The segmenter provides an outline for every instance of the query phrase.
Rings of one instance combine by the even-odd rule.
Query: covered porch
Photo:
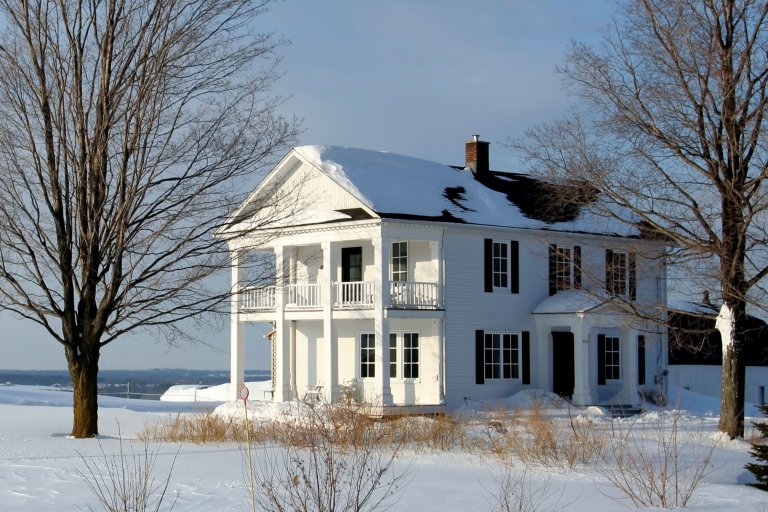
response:
[[[565,290],[545,300],[533,311],[538,335],[539,373],[539,386],[571,399],[574,405],[613,405],[640,406],[638,340],[644,338],[638,320],[633,316],[610,310],[606,305],[607,297],[583,290]]]

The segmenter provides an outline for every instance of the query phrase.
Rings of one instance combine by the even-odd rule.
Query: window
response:
[[[605,336],[605,375],[606,381],[612,380],[616,381],[621,379],[621,369],[620,346],[620,338]]]
[[[619,252],[613,251],[610,263],[608,288],[608,292],[614,295],[627,295],[628,286],[627,283],[629,273],[628,270],[628,261],[627,254],[623,252]]]
[[[408,242],[402,241],[404,242],[396,242],[392,243],[392,281],[408,281]]]
[[[485,333],[484,338],[484,361],[485,379],[519,379],[519,338],[517,334],[505,333]]]
[[[397,347],[397,333],[390,333],[390,378],[397,378],[397,374],[398,360],[397,356],[398,352]]]
[[[569,248],[558,247],[556,254],[556,283],[557,291],[567,290],[571,288],[571,249]]]
[[[342,260],[342,282],[359,282],[363,280],[362,253],[362,247],[351,247],[347,248],[342,248],[341,252]]]
[[[408,379],[419,379],[419,334],[414,332],[410,333],[403,333],[403,378]]]
[[[375,377],[375,335],[371,333],[366,335],[365,333],[360,335],[360,378],[370,378]]]
[[[508,242],[499,242],[493,241],[493,286],[496,288],[509,288],[509,246]]]

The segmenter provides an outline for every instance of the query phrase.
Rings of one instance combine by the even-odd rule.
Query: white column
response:
[[[325,242],[321,244],[322,251],[324,275],[323,290],[323,314],[325,373],[323,377],[324,383],[324,392],[327,401],[332,402],[337,400],[340,395],[340,391],[338,379],[338,335],[336,322],[333,318],[333,307],[335,300],[335,293],[334,282],[337,276],[340,255],[339,244],[335,242]]]
[[[290,321],[290,389],[292,397],[298,397],[297,382],[297,375],[296,330],[296,321]]]
[[[592,405],[592,400],[590,388],[590,364],[589,337],[591,329],[590,325],[581,318],[571,329],[574,337],[574,372],[575,382],[574,393],[572,399],[574,405]]]
[[[229,400],[237,400],[239,397],[239,391],[244,382],[244,323],[239,321],[239,307],[241,299],[240,292],[243,286],[245,270],[243,266],[244,263],[245,251],[231,251],[231,289],[232,293],[230,301],[231,305],[230,320],[230,336],[231,372],[229,395]]]
[[[620,330],[621,338],[622,362],[622,388],[619,396],[621,404],[636,405],[640,405],[641,401],[638,395],[637,372],[637,330],[632,328],[628,328]]]
[[[444,308],[443,301],[443,273],[442,240],[438,240],[429,242],[432,260],[435,266],[436,273],[437,295],[437,300],[438,308]]]
[[[290,269],[290,257],[291,251],[290,247],[275,247],[276,263],[276,278],[277,288],[275,294],[275,318],[276,340],[275,344],[276,352],[276,374],[275,379],[276,385],[274,397],[275,401],[287,401],[291,399],[290,386],[290,322],[285,319],[286,286],[288,282],[288,269]]]
[[[389,350],[389,320],[386,315],[390,304],[389,275],[391,238],[387,237],[373,238],[375,281],[374,287],[375,351],[375,374],[376,390],[380,397],[381,405],[392,405],[393,401],[390,385],[389,367],[390,363]]]
[[[550,374],[551,363],[550,342],[550,336],[551,328],[547,323],[536,318],[537,343],[536,347],[538,363],[537,379],[534,381],[538,388],[552,392],[552,380]]]

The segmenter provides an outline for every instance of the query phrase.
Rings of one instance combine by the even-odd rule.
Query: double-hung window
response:
[[[375,377],[375,335],[372,333],[362,333],[360,336],[360,378],[370,378]]]
[[[408,241],[404,241],[400,242],[392,242],[392,254],[391,258],[392,262],[392,281],[408,281]]]
[[[621,365],[620,342],[620,338],[607,336],[605,338],[605,377],[606,381],[617,381],[621,379]]]
[[[498,379],[499,380],[508,380],[520,378],[519,351],[519,335],[515,333],[492,333],[486,332],[484,335],[484,376],[486,380]]]
[[[403,379],[419,379],[419,334],[416,332],[404,332],[403,335]]]
[[[609,275],[608,292],[614,295],[619,295],[623,296],[627,295],[628,289],[628,280],[629,276],[628,265],[628,255],[624,252],[613,251],[610,263]]]
[[[420,376],[420,336],[418,332],[390,332],[390,378],[413,379],[418,379]]]
[[[556,275],[555,275],[557,291],[567,290],[571,288],[571,278],[572,274],[571,269],[572,261],[571,252],[571,248],[558,247],[556,251]]]
[[[390,378],[398,378],[398,338],[397,333],[390,333]]]
[[[509,242],[504,241],[502,242],[493,241],[492,252],[492,260],[493,264],[492,268],[493,276],[493,288],[509,288]]]

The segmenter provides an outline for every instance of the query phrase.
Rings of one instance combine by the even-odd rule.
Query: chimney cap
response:
[[[474,136],[473,134],[473,140],[474,142],[478,142],[479,140],[480,135],[475,134]]]

